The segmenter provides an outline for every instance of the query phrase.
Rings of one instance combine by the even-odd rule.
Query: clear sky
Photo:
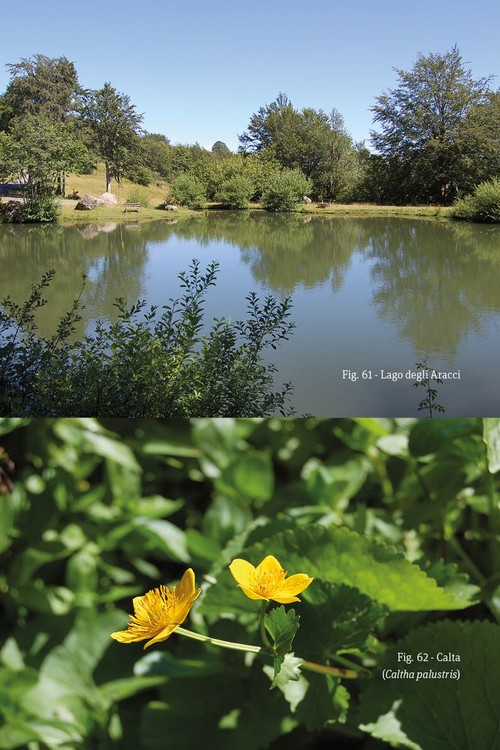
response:
[[[376,97],[396,84],[395,68],[410,70],[419,53],[446,52],[456,43],[475,78],[494,74],[493,87],[500,87],[500,55],[499,51],[500,3],[496,0],[381,0],[372,3],[367,0],[255,0],[243,3],[238,0],[113,0],[26,0],[2,3],[0,18],[0,92],[5,91],[9,78],[5,65],[40,52],[50,57],[65,56],[76,65],[82,87],[99,89],[106,80],[121,92],[128,94],[143,115],[146,130],[165,134],[173,143],[198,143],[208,148],[219,139],[235,150],[238,145],[237,134],[246,130],[252,112],[274,100],[280,91],[286,93],[296,108],[311,107],[329,112],[334,107],[343,114],[346,126],[356,141],[368,140],[373,118],[370,111]]]

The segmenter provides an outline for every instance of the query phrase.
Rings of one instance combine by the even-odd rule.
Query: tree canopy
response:
[[[50,58],[41,54],[37,54],[30,58],[22,58],[19,63],[7,65],[11,78],[10,82],[4,95],[0,97],[0,130],[7,130],[15,118],[34,113],[47,115],[51,120],[64,121],[74,109],[80,89],[75,65],[64,57],[56,58]]]
[[[471,187],[470,183],[488,177],[491,164],[484,163],[483,152],[492,150],[487,142],[491,137],[493,100],[489,98],[489,78],[474,79],[471,72],[465,66],[457,46],[443,54],[419,55],[411,71],[396,70],[399,80],[397,87],[378,97],[372,109],[375,123],[381,126],[381,132],[372,132],[372,142],[382,161],[378,166],[385,173],[387,194],[400,202],[424,202],[449,203],[459,191]]]
[[[113,177],[118,179],[130,163],[134,153],[138,148],[138,136],[141,132],[142,114],[137,113],[135,105],[131,103],[129,96],[119,92],[107,81],[102,89],[85,92],[81,109],[81,116],[93,135],[95,147],[98,157],[104,160],[106,168],[106,190],[110,191],[110,184]]]
[[[342,189],[356,181],[358,166],[357,153],[351,138],[346,129],[341,114],[334,108],[329,116],[323,111],[308,107],[299,110],[295,109],[286,94],[280,93],[274,102],[261,108],[251,117],[247,131],[240,136],[240,150],[246,153],[269,154],[275,157],[282,167],[292,169],[300,169],[304,175],[312,180],[314,193],[320,198],[333,198],[338,196]]]

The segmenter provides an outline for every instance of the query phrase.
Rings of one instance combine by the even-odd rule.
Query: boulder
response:
[[[115,195],[109,192],[105,192],[98,198],[99,204],[104,205],[117,205],[117,199]]]
[[[164,209],[164,210],[169,211],[174,211],[178,210],[176,205],[170,204],[165,204]]]
[[[312,202],[311,198],[310,198],[307,196],[303,196],[303,200],[304,204],[311,204]]]
[[[100,204],[98,199],[88,194],[84,194],[80,199],[76,205],[74,210],[91,210]]]

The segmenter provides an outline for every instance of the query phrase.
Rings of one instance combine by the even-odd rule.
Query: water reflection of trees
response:
[[[39,280],[44,272],[51,268],[56,269],[56,276],[47,295],[50,304],[40,317],[39,324],[42,333],[48,333],[57,319],[67,310],[70,303],[80,289],[83,273],[88,277],[82,300],[85,307],[77,335],[81,335],[89,319],[115,317],[113,303],[116,297],[121,296],[131,305],[143,292],[142,281],[147,254],[147,238],[139,232],[131,231],[124,224],[96,227],[89,225],[77,227],[30,227],[13,225],[0,227],[0,263],[8,265],[8,273],[3,274],[0,283],[0,299],[8,294],[16,301],[24,301],[29,291],[29,286]]]
[[[499,311],[500,254],[495,250],[494,233],[490,228],[472,227],[423,221],[391,220],[379,223],[378,231],[373,233],[369,255],[374,261],[372,276],[376,286],[373,297],[380,317],[388,320],[398,329],[401,336],[411,341],[418,352],[454,355],[461,340],[471,333],[480,331],[484,323],[485,311]]]
[[[206,247],[215,242],[229,243],[240,249],[242,259],[249,267],[255,280],[276,294],[289,295],[299,288],[313,288],[319,284],[330,283],[334,292],[341,288],[356,250],[370,260],[374,291],[372,299],[379,316],[393,324],[401,337],[409,340],[418,352],[454,354],[461,339],[484,326],[484,311],[499,311],[500,228],[404,219],[307,218],[302,215],[273,215],[250,212],[214,212],[172,224],[162,221],[144,224],[90,225],[68,227],[0,225],[0,261],[7,270],[0,277],[0,298],[9,294],[17,301],[25,300],[30,286],[50,267],[57,271],[51,291],[47,317],[39,322],[42,332],[47,333],[54,321],[65,311],[80,287],[83,272],[89,277],[83,301],[86,306],[79,334],[90,319],[115,317],[114,299],[122,296],[129,306],[146,294],[144,279],[150,245],[167,242],[170,236],[192,241],[195,247]],[[188,259],[198,254],[194,248]],[[353,295],[353,306],[356,302],[356,290]]]
[[[273,215],[248,213],[215,214],[178,225],[175,233],[185,238],[195,238],[203,244],[218,240],[231,243],[240,248],[242,260],[249,265],[254,279],[275,293],[289,295],[298,287],[312,288],[329,280],[334,290],[338,290],[342,285],[354,250],[364,247],[368,241],[363,222],[346,219],[326,220],[298,215]]]

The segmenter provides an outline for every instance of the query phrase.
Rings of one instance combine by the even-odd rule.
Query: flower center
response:
[[[285,571],[281,570],[278,572],[270,572],[264,571],[259,574],[256,581],[256,590],[261,596],[268,597],[280,587],[284,580],[286,575]]]

